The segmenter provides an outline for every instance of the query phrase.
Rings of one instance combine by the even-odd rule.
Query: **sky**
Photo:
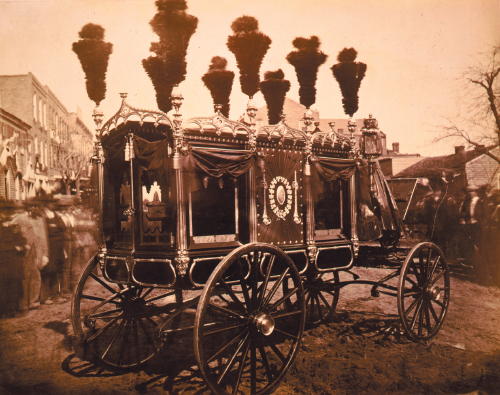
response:
[[[460,79],[467,67],[477,64],[478,54],[500,43],[500,0],[192,0],[188,0],[188,13],[199,18],[198,28],[192,37],[188,48],[186,80],[179,85],[185,100],[181,109],[184,120],[196,116],[207,116],[213,113],[212,98],[200,79],[207,70],[212,56],[222,56],[228,60],[228,68],[239,75],[234,56],[226,47],[227,37],[232,34],[230,26],[233,20],[243,15],[254,16],[259,22],[259,29],[273,40],[261,67],[261,79],[265,71],[282,69],[292,86],[286,97],[299,101],[297,80],[294,69],[286,60],[286,55],[294,49],[292,42],[295,37],[319,36],[321,49],[329,57],[318,73],[316,102],[312,107],[320,112],[320,118],[345,118],[339,87],[330,70],[340,50],[354,46],[358,53],[357,61],[367,63],[367,72],[359,91],[359,109],[354,118],[366,118],[371,114],[378,120],[380,129],[387,135],[388,147],[399,141],[401,153],[419,153],[423,156],[453,154],[453,142],[432,144],[442,124],[463,117],[460,103],[464,100]],[[157,109],[153,86],[142,65],[142,60],[153,54],[149,51],[150,43],[158,41],[149,24],[157,10],[153,0],[28,0],[8,1],[0,0],[0,75],[26,74],[31,71],[41,83],[48,86],[71,113],[82,109],[83,120],[91,130],[95,129],[91,115],[95,104],[86,95],[84,74],[76,54],[71,49],[82,27],[88,23],[100,24],[105,30],[105,41],[114,44],[107,72],[107,95],[101,106],[107,120],[118,111],[121,101],[119,93],[126,92],[130,106],[143,109]],[[237,76],[233,84],[230,118],[236,119],[244,112],[248,98],[242,93]],[[259,107],[266,105],[260,92],[253,98]]]

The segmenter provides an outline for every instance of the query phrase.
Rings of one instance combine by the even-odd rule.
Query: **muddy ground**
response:
[[[475,391],[488,394],[500,394],[500,289],[495,286],[484,286],[453,275],[450,307],[444,324],[438,335],[429,342],[413,343],[399,333],[396,298],[388,296],[371,297],[369,285],[352,285],[342,289],[337,313],[330,322],[306,331],[300,352],[290,372],[275,394],[463,394]],[[45,306],[30,312],[27,316],[0,320],[0,394],[205,394],[209,393],[198,373],[191,347],[184,347],[172,358],[153,362],[145,371],[120,375],[105,371],[80,359],[74,348],[74,340],[70,320],[70,300],[64,303]],[[387,274],[387,269],[358,268],[353,270],[364,279],[378,280]]]

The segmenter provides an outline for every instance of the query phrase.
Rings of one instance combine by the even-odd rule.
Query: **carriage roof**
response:
[[[184,138],[191,141],[209,141],[213,144],[246,144],[252,151],[258,146],[272,146],[305,151],[306,155],[313,153],[341,158],[351,158],[355,156],[355,140],[338,134],[334,129],[333,123],[330,131],[321,131],[311,115],[307,113],[302,120],[305,126],[302,130],[296,129],[288,125],[284,115],[278,124],[258,127],[247,118],[243,116],[237,121],[231,120],[223,115],[220,111],[220,107],[216,106],[216,111],[212,116],[202,117],[193,117],[183,121],[178,109],[167,114],[161,111],[140,109],[132,106],[126,101],[126,94],[121,94],[122,102],[119,109],[98,131],[98,140],[102,142],[104,147],[108,146],[125,134],[132,132],[145,139]]]

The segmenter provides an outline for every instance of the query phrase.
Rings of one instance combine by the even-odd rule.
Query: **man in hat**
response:
[[[23,269],[24,277],[22,284],[23,293],[23,297],[20,302],[20,308],[21,312],[26,312],[30,309],[35,309],[39,307],[41,302],[40,298],[41,284],[41,272],[47,265],[49,261],[49,256],[48,239],[46,229],[45,222],[41,215],[39,203],[35,202],[30,202],[24,206],[26,211],[16,216],[12,221],[20,227],[22,234],[26,240],[26,251],[24,257]]]

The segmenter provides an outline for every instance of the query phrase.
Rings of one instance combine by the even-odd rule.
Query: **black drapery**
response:
[[[353,160],[340,159],[328,158],[321,158],[315,157],[310,159],[321,178],[328,182],[331,182],[339,178],[343,180],[348,180],[356,170],[356,162]]]
[[[191,173],[194,169],[199,170],[211,177],[219,178],[226,175],[237,178],[248,171],[254,164],[256,160],[256,154],[252,153],[228,150],[229,151],[220,151],[216,152],[208,150],[196,149],[191,149],[184,168]]]
[[[396,235],[403,235],[404,229],[397,207],[393,200],[384,177],[377,162],[374,168],[374,176],[376,193],[372,194],[370,190],[370,182],[369,163],[365,160],[351,160],[328,158],[314,158],[312,162],[317,173],[323,180],[330,182],[339,178],[343,180],[348,180],[354,173],[356,178],[357,220],[357,225],[358,236],[360,241],[370,241],[380,239],[387,234]],[[312,184],[315,185],[313,174]],[[312,187],[314,193],[314,186]]]
[[[135,159],[138,163],[140,165],[144,167],[149,171],[157,171],[161,177],[161,175],[168,175],[170,167],[168,151],[168,141],[167,139],[151,142],[134,135],[134,145]]]
[[[357,165],[356,177],[357,207],[357,224],[358,237],[360,241],[369,241],[378,239],[383,236],[383,227],[380,218],[380,213],[370,191],[370,183],[369,166],[368,162],[364,160],[360,160]]]
[[[166,139],[150,142],[138,136],[134,135],[133,138],[133,145],[135,156],[134,160],[141,166],[145,167],[149,171],[156,171],[161,175],[168,174],[170,168],[168,150],[168,140]],[[115,170],[124,169],[125,163],[125,148],[127,140],[126,135],[124,137],[108,148],[107,157],[108,167],[109,167]]]

